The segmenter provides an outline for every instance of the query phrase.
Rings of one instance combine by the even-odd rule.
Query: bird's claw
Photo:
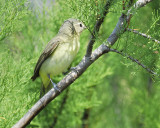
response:
[[[56,91],[61,92],[60,88],[55,84],[53,87]]]
[[[78,68],[74,67],[71,67],[70,70],[76,70]]]
[[[61,92],[60,88],[54,83],[50,77],[50,75],[48,75],[48,77],[50,80],[52,84],[54,89],[59,92]]]

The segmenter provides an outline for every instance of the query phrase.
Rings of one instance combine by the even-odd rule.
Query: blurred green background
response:
[[[85,128],[160,128],[160,81],[158,76],[153,76],[146,71],[141,67],[124,57],[115,53],[108,53],[100,58],[87,69],[83,75],[79,78],[68,88],[45,108],[27,127],[30,128]],[[106,0],[50,0],[44,1],[8,0],[1,0],[0,3],[0,128],[9,128],[15,124],[39,99],[41,83],[40,77],[33,83],[30,78],[32,76],[35,65],[39,56],[49,41],[55,36],[64,20],[71,18],[77,18],[83,21],[92,32],[96,20],[103,15],[103,10]],[[152,70],[160,74],[160,51],[159,44],[140,36],[126,31],[118,40],[113,47],[118,50],[122,50],[126,53],[138,60]],[[155,0],[137,11],[131,20],[129,28],[136,29],[153,37],[160,41],[160,2]],[[106,40],[113,30],[122,12],[122,0],[114,0],[97,37],[94,47],[95,49]],[[75,66],[80,62],[86,51],[88,41],[90,40],[90,34],[87,30],[81,34],[81,47],[77,56],[72,65]],[[57,83],[65,76],[61,75],[53,78]]]

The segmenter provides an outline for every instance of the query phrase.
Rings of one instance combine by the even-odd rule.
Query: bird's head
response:
[[[80,35],[82,31],[86,29],[86,27],[83,22],[80,21],[80,20],[69,18],[71,19],[66,20],[62,26],[61,27],[59,31],[59,33],[64,33],[70,36],[75,35],[75,34]]]

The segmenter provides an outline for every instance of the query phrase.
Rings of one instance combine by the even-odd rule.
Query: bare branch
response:
[[[139,0],[130,8],[132,9],[128,10],[127,15],[127,19],[129,19],[131,15],[134,15],[135,11],[136,10],[144,6],[148,3],[154,0]]]
[[[153,0],[139,0],[134,4],[134,8],[139,8],[144,6],[148,3],[152,1]]]
[[[115,28],[105,43],[106,46],[111,47],[113,44],[114,46],[115,41],[116,42],[120,35],[126,31],[127,19],[126,20],[127,16],[123,14],[120,16],[120,17],[118,22]]]
[[[103,22],[106,15],[109,11],[108,12],[110,5],[111,7],[111,2],[112,4],[113,0],[107,0],[106,5],[105,4],[104,9],[103,16],[97,20],[96,24],[95,24],[93,32],[92,31],[91,35],[92,33],[91,38],[88,44],[86,54],[85,56],[88,57],[90,57],[92,52],[94,41],[95,43],[96,38],[96,34],[99,30],[101,25]]]
[[[159,41],[155,39],[150,36],[140,32],[133,29],[131,29],[127,28],[127,30],[134,33],[144,37],[153,41],[159,44],[160,44],[160,41]]]
[[[75,70],[73,70],[60,81],[57,85],[59,88],[61,92],[70,85],[79,77],[80,77],[87,68],[101,56],[106,53],[110,51],[110,49],[109,47],[113,45],[117,40],[119,36],[125,32],[126,28],[125,28],[127,20],[127,16],[131,14],[128,13],[128,15],[122,14],[115,28],[105,43],[100,45],[97,49],[96,48],[92,54],[92,48],[94,42],[88,47],[92,47],[91,48],[87,54],[86,55],[88,56],[83,57],[83,58],[79,64],[77,65]],[[60,94],[60,93],[53,88],[48,92],[30,109],[12,128],[21,128],[27,126],[30,122],[43,108]],[[144,2],[145,4],[147,0],[143,0]],[[141,0],[136,1],[138,2],[139,1],[143,1]]]
[[[139,65],[143,68],[148,72],[154,75],[159,75],[144,65],[139,61],[136,59],[135,59],[127,54],[114,49],[110,49],[111,52],[115,52],[121,55],[126,57]]]

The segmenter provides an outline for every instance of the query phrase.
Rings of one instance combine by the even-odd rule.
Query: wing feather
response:
[[[34,75],[30,78],[34,81],[39,75],[39,71],[42,64],[54,51],[57,47],[60,41],[60,39],[52,39],[47,45],[46,47],[40,56],[38,60],[34,70]]]

